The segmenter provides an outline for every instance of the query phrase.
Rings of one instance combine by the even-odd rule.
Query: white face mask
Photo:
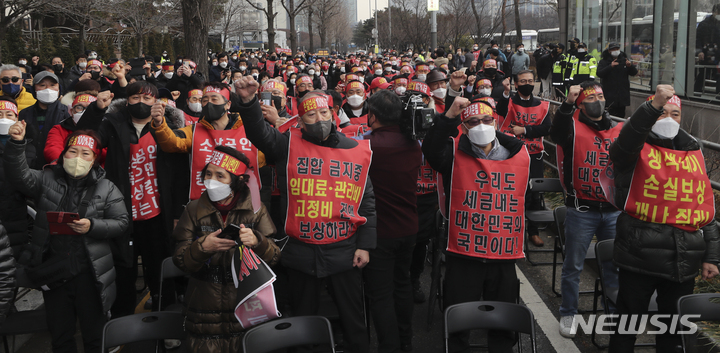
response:
[[[172,72],[168,72],[164,73],[164,75],[167,79],[171,79],[173,77],[174,73]]]
[[[254,53],[252,56],[251,54],[251,58],[255,58],[255,57]]]
[[[345,68],[343,65],[341,68],[340,66],[340,71],[343,73],[345,73]]]
[[[241,71],[245,71],[247,67],[245,66],[239,66],[239,70]]]
[[[87,62],[80,62],[78,65],[80,68],[85,69],[87,65]]]
[[[618,50],[614,51],[611,51],[610,54],[614,57],[618,57],[620,53],[620,51]]]
[[[392,67],[385,67],[385,71],[387,72],[391,72],[392,71]]]
[[[251,76],[255,79],[257,80],[259,76],[259,74],[257,73],[252,73]]]
[[[348,102],[350,106],[355,107],[362,105],[364,99],[365,98],[359,95],[352,95],[347,98],[347,102]]]
[[[22,65],[26,65],[27,63],[27,61],[25,60],[19,60],[19,64]]]
[[[188,107],[192,112],[199,113],[202,111],[202,104],[199,102],[195,102],[197,103],[188,103]]]
[[[402,86],[400,86],[395,88],[395,92],[396,94],[401,96],[404,95],[405,91],[406,91],[406,87]]]
[[[315,74],[315,76],[320,76],[320,71],[316,71]]]
[[[586,51],[586,49],[582,48],[581,48],[576,51],[579,53],[585,53]]]
[[[364,76],[360,76],[359,79],[360,82],[364,83],[365,79]]]
[[[73,116],[73,121],[77,124],[78,122],[81,118],[84,112],[79,112],[81,113],[74,113]]]
[[[419,74],[418,73],[417,78],[419,81],[423,81],[423,83],[426,79],[427,75],[425,74]]]
[[[468,137],[473,144],[483,147],[486,146],[494,140],[496,135],[495,133],[495,129],[493,126],[484,124],[480,124],[468,130]]]
[[[435,69],[435,65],[429,65],[429,69],[431,70]]]
[[[305,65],[299,65],[299,68],[301,71],[305,69]]]
[[[720,15],[715,15],[714,18],[719,21],[720,21]]]
[[[308,71],[308,74],[312,76],[313,75],[315,74],[315,70],[312,70],[312,69]]]
[[[447,89],[441,87],[437,89],[432,91],[432,92],[435,98],[436,97],[442,99],[444,99],[447,91]]]
[[[11,119],[5,118],[1,118],[0,121],[0,135],[8,135],[10,126],[14,125],[15,121]]]
[[[294,85],[296,81],[296,79],[291,79],[290,81],[291,85]]]
[[[226,62],[220,62],[219,65],[220,67],[225,68],[227,67],[228,63]]]
[[[394,66],[398,65],[397,64],[397,61],[393,61],[390,63]]]
[[[74,178],[79,178],[83,177],[88,174],[93,164],[93,161],[87,161],[79,157],[71,158],[70,159],[63,157],[63,168],[67,174]]]
[[[380,69],[376,69],[374,72],[374,74],[378,76],[382,75],[382,72],[384,72]]]
[[[237,60],[237,56],[233,56],[232,59],[233,60]]]
[[[226,184],[213,179],[206,179],[204,182],[209,199],[214,202],[217,202],[225,199],[231,195],[232,191],[229,184]]]
[[[490,96],[492,91],[490,88],[482,88],[484,89],[480,89],[479,92],[480,94],[484,94],[486,96]]]
[[[58,97],[59,93],[59,91],[51,89],[44,89],[46,90],[37,91],[36,93],[37,99],[41,102],[45,104],[50,104],[56,101]]]
[[[524,48],[518,48],[518,53],[523,53],[524,52]]]
[[[214,66],[218,66],[218,62],[212,62],[213,67]]]
[[[663,138],[672,139],[676,136],[680,128],[679,123],[675,121],[672,117],[667,117],[656,121],[652,128],[652,132],[653,132]]]

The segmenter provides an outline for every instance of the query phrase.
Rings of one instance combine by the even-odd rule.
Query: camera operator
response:
[[[366,285],[366,292],[370,300],[370,307],[379,343],[379,352],[410,351],[412,336],[412,312],[413,308],[412,291],[410,280],[410,267],[418,226],[416,187],[416,181],[422,158],[420,145],[400,129],[409,116],[402,111],[403,104],[398,96],[389,90],[380,90],[367,100],[368,110],[368,126],[373,130],[366,138],[371,141],[373,156],[369,173],[375,191],[377,219],[377,248],[369,250],[372,260],[363,271]]]

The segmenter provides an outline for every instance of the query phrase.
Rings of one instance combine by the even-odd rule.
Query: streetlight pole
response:
[[[376,55],[379,47],[379,34],[377,30],[378,30],[378,11],[377,0],[375,0],[375,27],[376,31],[375,40],[375,53]]]
[[[388,47],[391,47],[392,39],[392,34],[391,15],[391,0],[388,0],[388,5],[387,9],[388,15],[388,27],[389,33],[388,38],[389,42],[388,43]]]

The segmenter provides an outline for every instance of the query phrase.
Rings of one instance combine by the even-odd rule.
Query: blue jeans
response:
[[[579,286],[580,278],[588,248],[595,234],[598,241],[615,238],[616,232],[616,220],[621,211],[611,208],[602,211],[592,210],[581,212],[573,207],[568,207],[565,223],[565,257],[562,270],[561,287],[562,303],[560,309],[560,316],[567,316],[577,314],[579,298]],[[609,287],[618,287],[618,281],[617,274],[613,272],[612,262],[604,263],[605,284]]]

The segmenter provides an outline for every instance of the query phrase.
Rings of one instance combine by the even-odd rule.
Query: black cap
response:
[[[558,42],[557,47],[563,50],[565,49],[565,48],[564,44],[560,43],[559,44]]]
[[[578,48],[587,48],[587,45],[584,43],[582,42],[578,44]]]
[[[580,43],[580,40],[576,37],[577,38],[572,38],[567,41],[570,42]]]
[[[614,48],[618,48],[619,49],[621,47],[619,43],[613,42],[609,44],[608,47],[609,50]]]

